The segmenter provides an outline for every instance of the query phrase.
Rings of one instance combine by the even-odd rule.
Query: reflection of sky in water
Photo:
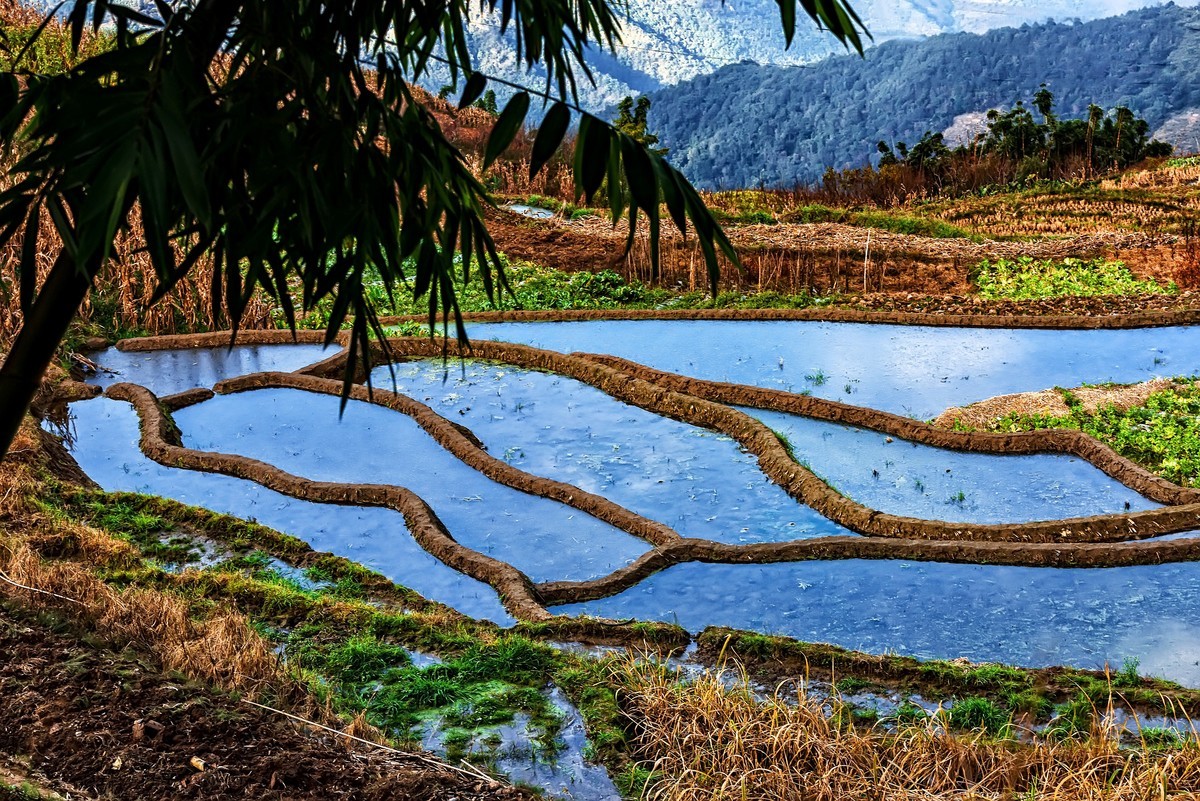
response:
[[[146,458],[138,448],[138,417],[128,404],[101,398],[73,404],[74,456],[86,473],[107,490],[154,494],[254,521],[305,540],[316,550],[332,552],[353,559],[434,600],[440,601],[466,614],[505,624],[515,622],[503,609],[493,588],[459,573],[425,552],[409,535],[402,515],[391,510],[319,504],[298,500],[270,491],[252,482],[221,475],[165,467]]]
[[[349,401],[344,419],[338,420],[339,398],[289,389],[274,389],[222,396],[174,413],[188,447],[241,454],[267,462],[293,474],[324,481],[394,484],[409,488],[426,501],[459,543],[514,565],[537,581],[596,578],[623,566],[649,549],[648,544],[586,514],[551,500],[532,496],[492,481],[443,449],[408,416],[359,401]]]
[[[87,381],[103,387],[120,382],[131,382],[145,386],[160,397],[198,387],[211,387],[220,380],[234,376],[267,371],[293,371],[337,353],[340,347],[335,345],[326,351],[319,345],[260,345],[140,352],[124,352],[112,347],[89,356],[102,370]]]
[[[877,652],[1094,667],[1137,656],[1144,671],[1200,685],[1200,631],[1199,565],[1183,564],[1097,570],[1062,570],[921,563],[852,561],[765,565],[679,565],[620,595],[555,611],[674,620],[695,631],[709,624],[732,625]],[[562,350],[607,352],[701,377],[796,390],[926,418],[946,407],[1003,393],[1110,380],[1124,382],[1200,372],[1200,352],[1186,328],[1117,331],[1001,331],[811,323],[615,322],[578,324],[509,324],[474,327],[475,337],[499,335]],[[567,507],[509,492],[454,461],[402,415],[353,403],[341,425],[335,399],[287,391],[259,392],[207,402],[177,414],[190,445],[252,455],[314,478],[400,483],[423,494],[463,542],[550,578],[601,572],[642,552],[646,546]],[[624,406],[572,381],[539,374],[471,370],[463,387],[454,366],[444,387],[437,367],[403,367],[402,387],[477,430],[494,454],[528,470],[570,480],[669,523],[684,517],[709,537],[728,531],[726,512],[760,515],[764,533],[779,521],[779,507],[732,443]],[[399,582],[474,616],[511,623],[492,589],[447,567],[416,546],[396,513],[295,501],[239,479],[160,467],[136,451],[137,419],[126,404],[100,399],[74,405],[77,460],[105,488],[150,492],[259,521],[377,569]],[[1058,457],[1018,481],[1008,470],[1030,458],[973,456],[944,472],[938,452],[863,432],[756,412],[788,435],[813,468],[865,503],[904,513],[963,519],[1055,517],[1142,502],[1087,465]],[[134,381],[166,394],[246,372],[295,369],[323,357],[319,347],[283,345],[136,354],[107,350],[96,361],[123,374],[96,382]],[[683,489],[717,492],[708,515],[673,506]],[[894,480],[866,478],[879,462],[893,461]],[[908,494],[909,479],[921,478],[925,492]],[[943,504],[961,488],[966,498],[959,504]]]
[[[757,461],[727,436],[669,419],[620,402],[590,386],[565,377],[480,362],[453,365],[446,370],[440,360],[395,365],[396,388],[470,428],[488,447],[490,453],[527,472],[571,483],[670,526],[685,536],[703,537],[731,543],[792,540],[808,536],[847,535],[852,533],[789,497],[757,468]],[[376,370],[373,379],[378,387],[393,387],[387,367]]]
[[[880,433],[782,413],[742,409],[787,438],[797,458],[842,493],[872,508],[897,515],[970,523],[1001,523],[1059,519],[1158,507],[1084,460],[1064,455],[1029,455],[1011,456],[955,452],[892,438]]]
[[[1086,668],[1120,667],[1126,657],[1139,658],[1141,672],[1200,686],[1200,625],[1188,622],[1200,619],[1200,564],[1193,563],[1092,570],[849,560],[845,561],[746,565],[683,564],[667,569],[620,595],[592,602],[555,607],[555,613],[674,621],[694,632],[710,625],[724,625],[836,644],[875,653],[892,652],[926,658],[964,656],[973,661],[997,661],[1030,666],[1065,664]]]
[[[579,351],[617,355],[661,369],[707,379],[750,384],[798,392],[927,419],[950,407],[1002,394],[1087,383],[1144,381],[1157,376],[1200,374],[1200,329],[1177,327],[1145,329],[1060,331],[944,328],[840,323],[721,321],[594,321],[573,323],[511,323],[470,325],[473,337],[521,342],[564,352]]]

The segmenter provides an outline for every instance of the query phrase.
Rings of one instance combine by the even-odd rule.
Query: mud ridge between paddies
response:
[[[811,321],[949,327],[1079,330],[1144,328],[1200,324],[1200,291],[1172,295],[1108,297],[1066,297],[1043,301],[976,302],[972,299],[913,296],[907,300],[886,296],[872,295],[846,302],[852,305],[827,305],[798,308],[606,309],[504,310],[463,313],[465,322],[565,322],[620,320],[662,320]],[[381,316],[382,325],[428,322],[428,315]],[[120,347],[131,350],[163,349],[177,345],[131,345],[139,340],[122,340]],[[167,337],[149,338],[166,341]]]
[[[450,343],[423,338],[396,338],[375,346],[377,358],[467,356],[565,375],[648,411],[726,434],[755,456],[763,473],[796,500],[865,537],[829,537],[791,542],[729,545],[681,537],[599,499],[562,484],[507,468],[497,475],[495,461],[479,448],[477,440],[423,406],[381,390],[374,399],[361,387],[352,387],[352,396],[425,419],[424,426],[450,436],[434,438],[470,466],[510,486],[545,497],[555,497],[653,543],[655,547],[629,565],[597,580],[537,584],[515,567],[461,545],[419,497],[402,486],[314,482],[245,456],[202,452],[183,447],[166,410],[149,390],[132,384],[113,384],[107,396],[132,403],[141,419],[141,451],[163,465],[237,476],[291,496],[317,502],[387,507],[402,513],[417,543],[440,561],[496,589],[509,612],[522,621],[544,621],[552,618],[547,606],[595,599],[619,593],[665,567],[687,561],[734,563],[866,558],[1070,567],[1094,567],[1196,560],[1200,543],[1190,539],[1136,542],[1194,528],[1200,509],[1195,492],[1154,476],[1085,434],[1067,431],[996,435],[947,431],[876,411],[772,390],[686,378],[609,357],[570,355],[515,344],[480,341],[467,352]],[[727,404],[784,410],[844,423],[849,422],[934,445],[989,452],[1067,452],[1085,459],[1113,477],[1170,506],[1123,514],[1006,525],[971,525],[888,515],[844,497],[796,461],[770,429]],[[347,350],[294,373],[260,373],[219,382],[214,389],[220,393],[283,386],[338,395],[341,384],[324,376],[346,373]],[[130,342],[130,349],[152,349],[166,339],[176,348],[209,341],[210,334]]]
[[[935,427],[952,429],[956,426],[974,430],[987,430],[994,423],[1011,414],[1056,417],[1067,417],[1071,411],[1063,392],[1055,388],[996,396],[980,400],[965,406],[948,408],[930,423]],[[1158,378],[1147,382],[1109,387],[1103,386],[1084,386],[1071,388],[1064,391],[1079,402],[1083,411],[1093,414],[1103,408],[1124,411],[1144,403],[1152,394],[1177,387],[1177,382],[1170,379]]]

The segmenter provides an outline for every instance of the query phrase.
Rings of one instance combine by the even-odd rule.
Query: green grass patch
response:
[[[990,428],[995,431],[1017,431],[1056,428],[1065,428],[1082,430],[1111,446],[1119,453],[1171,481],[1186,486],[1200,486],[1200,387],[1193,381],[1150,395],[1144,404],[1120,411],[1108,406],[1090,414],[1077,405],[1067,416],[1027,415],[1010,414],[996,421]]]
[[[850,219],[851,224],[863,227],[884,230],[895,233],[934,238],[973,238],[972,234],[965,230],[941,220],[873,211],[861,211],[853,214]]]
[[[0,801],[38,801],[43,798],[41,791],[34,785],[28,782],[22,782],[19,784],[10,784],[6,782],[0,781]]]
[[[888,231],[895,233],[933,238],[977,238],[968,231],[938,219],[877,210],[854,211],[817,204],[811,204],[790,210],[779,217],[780,222],[804,224],[837,223]]]
[[[533,310],[652,308],[672,297],[668,290],[649,287],[639,281],[630,282],[613,270],[567,273],[524,261],[511,262],[501,253],[501,259],[510,292],[495,284],[493,295],[489,298],[479,270],[473,268],[471,280],[465,284],[456,282],[456,295],[460,308],[464,313],[514,309]],[[411,285],[399,284],[390,297],[381,280],[369,273],[363,290],[380,316],[428,315],[428,298],[414,299]],[[333,301],[323,301],[299,323],[304,328],[324,328],[328,321]],[[427,332],[422,326],[398,333],[421,335]],[[281,310],[276,310],[276,324],[286,325]]]
[[[317,690],[331,691],[333,700],[344,712],[364,712],[368,720],[400,740],[417,739],[416,729],[429,719],[438,719],[442,728],[449,731],[445,745],[452,756],[466,756],[472,743],[486,745],[489,728],[512,722],[518,712],[529,716],[536,749],[553,752],[561,718],[542,690],[567,658],[547,646],[517,635],[503,635],[491,643],[476,641],[444,662],[421,667],[414,666],[406,648],[371,633],[329,639],[329,632],[315,622],[293,630],[284,646],[287,657],[312,677]],[[471,750],[470,755],[487,756],[486,747],[479,754]]]
[[[730,212],[716,207],[709,209],[720,224],[726,225],[733,224],[747,225],[760,224],[771,225],[778,224],[779,220],[771,212],[762,210],[738,212]]]
[[[982,731],[993,737],[1004,739],[1012,735],[1011,714],[992,700],[984,697],[974,696],[956,701],[950,708],[947,714],[947,721],[952,728],[968,731]]]
[[[1047,736],[1053,739],[1085,739],[1091,732],[1097,713],[1097,706],[1085,693],[1081,692],[1065,703],[1054,707],[1054,715],[1045,732]]]
[[[596,671],[585,657],[565,654],[521,634],[502,633],[493,625],[461,618],[427,602],[418,605],[430,611],[412,611],[379,603],[379,594],[407,605],[408,592],[339,557],[315,554],[298,541],[253,524],[235,525],[233,521],[147,496],[76,493],[50,507],[63,516],[77,510],[117,531],[153,532],[161,527],[184,529],[198,515],[212,533],[227,532],[241,545],[257,544],[206,569],[174,576],[164,573],[151,562],[122,563],[100,568],[101,577],[115,585],[151,587],[183,595],[197,616],[231,603],[248,614],[258,631],[279,645],[313,695],[347,716],[365,712],[368,720],[401,741],[414,741],[425,723],[434,718],[446,736],[447,756],[489,762],[494,755],[495,726],[511,722],[519,712],[529,717],[532,756],[544,758],[560,748],[561,715],[542,690],[554,681],[577,703],[585,719],[595,723],[603,748],[594,751],[621,766],[625,758],[622,721],[609,671]],[[424,667],[413,666],[409,649],[438,654],[446,661]],[[284,570],[277,561],[281,552],[310,563],[303,571]]]
[[[789,223],[804,224],[837,223],[847,223],[851,221],[852,213],[844,209],[834,208],[819,204],[809,204],[788,212],[781,217],[781,221]]]
[[[1200,155],[1194,155],[1190,156],[1167,159],[1164,166],[1171,168],[1180,168],[1200,166]]]
[[[532,311],[594,309],[803,308],[828,301],[806,294],[787,294],[774,291],[756,292],[721,291],[715,298],[703,291],[680,292],[649,286],[637,280],[628,281],[616,271],[606,269],[596,273],[584,271],[569,273],[523,261],[510,262],[501,254],[511,294],[496,287],[492,298],[488,297],[478,270],[473,270],[471,282],[456,285],[456,296],[463,313],[521,309]],[[414,300],[410,287],[399,286],[391,298],[380,282],[368,280],[365,291],[380,316],[428,315],[427,299]],[[324,328],[329,318],[331,302],[321,304],[299,323],[304,328]],[[406,322],[394,327],[394,334],[426,336],[428,329],[421,323]],[[275,322],[282,327],[285,323],[280,311]]]
[[[1179,290],[1173,283],[1163,284],[1148,280],[1144,281],[1136,279],[1122,262],[1105,260],[1084,260],[1069,258],[1061,260],[1036,260],[1026,256],[1013,260],[982,261],[972,272],[971,276],[980,296],[986,299],[1024,300],[1071,296],[1174,294]]]

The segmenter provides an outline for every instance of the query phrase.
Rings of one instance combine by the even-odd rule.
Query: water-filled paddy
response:
[[[583,351],[624,357],[656,368],[705,379],[741,383],[800,392],[927,420],[947,408],[1002,394],[1105,382],[1132,383],[1162,376],[1200,374],[1200,329],[1184,327],[1116,330],[1071,330],[977,329],[797,321],[678,321],[672,320],[473,324],[469,327],[472,337],[525,343],[563,352]]]
[[[1141,671],[1196,686],[1200,681],[1200,564],[1193,563],[1092,570],[850,560],[846,561],[752,565],[683,564],[662,571],[622,594],[598,601],[555,607],[557,613],[674,621],[694,632],[708,625],[723,625],[832,643],[869,652],[1001,662],[1029,666],[1069,665],[1099,669],[1107,662],[1118,670],[1127,656],[1139,659]]]
[[[603,522],[555,501],[534,497],[492,481],[447,452],[406,415],[353,400],[339,421],[338,398],[288,389],[272,389],[219,397],[177,412],[175,418],[183,433],[184,445],[201,450],[236,453],[267,462],[293,474],[320,481],[399,485],[414,491],[428,503],[457,540],[468,547],[518,567],[536,581],[596,578],[623,566],[649,549],[647,544]],[[344,536],[353,539],[356,532],[347,529]]]
[[[265,371],[293,371],[338,352],[341,347],[333,346],[327,350],[320,345],[294,344],[275,344],[140,352],[125,352],[112,347],[91,355],[100,371],[89,379],[89,383],[104,387],[120,382],[131,382],[145,386],[160,397],[198,387],[210,387],[223,378]]]
[[[600,495],[652,519],[667,524],[683,535],[733,543],[782,541],[812,536],[847,535],[852,533],[791,498],[758,469],[756,460],[727,436],[656,415],[621,402],[595,388],[563,376],[474,361],[446,369],[439,359],[395,365],[396,388],[470,428],[487,446],[490,453],[527,472],[563,481]],[[386,367],[377,369],[372,377],[377,386],[392,388],[391,375]]]
[[[403,516],[390,510],[317,504],[279,494],[250,481],[219,475],[166,467],[149,460],[138,448],[138,417],[128,404],[102,398],[72,405],[73,455],[87,474],[106,490],[153,494],[251,520],[303,539],[317,550],[329,551],[355,560],[430,598],[444,603],[469,615],[505,624],[515,622],[504,609],[492,587],[459,573],[426,552],[408,533]]]
[[[676,621],[693,630],[720,623],[876,651],[1090,667],[1137,656],[1143,669],[1189,683],[1200,683],[1200,627],[1187,623],[1200,613],[1200,565],[1186,564],[1093,570],[1063,570],[923,563],[851,561],[764,565],[677,565],[614,597],[553,610]],[[540,342],[555,349],[612,353],[694,376],[792,389],[922,417],[990,395],[1107,380],[1125,381],[1200,372],[1200,349],[1190,346],[1197,333],[1183,328],[1119,331],[1000,331],[802,323],[638,322],[477,326],[474,334]],[[401,388],[475,430],[496,456],[528,471],[571,481],[666,522],[713,538],[732,529],[730,512],[762,513],[764,532],[778,509],[764,480],[745,471],[753,462],[728,441],[630,408],[555,376],[469,367],[466,381],[453,363],[443,386],[440,365],[400,367]],[[278,390],[277,398],[306,397],[271,405],[263,391],[209,401],[176,414],[188,445],[261,457],[291,472],[321,479],[400,483],[465,515],[447,526],[461,541],[547,578],[582,577],[622,564],[647,547],[603,525],[558,504],[553,525],[530,513],[534,499],[522,495],[516,516],[462,488],[483,479],[433,444],[402,415],[357,403],[339,424],[336,399]],[[790,439],[800,458],[858,501],[898,513],[967,521],[1041,519],[1151,506],[1082,461],[1063,457],[999,457],[948,453],[837,426],[756,412]],[[473,615],[507,621],[493,591],[423,554],[393,512],[325,507],[284,498],[247,482],[158,467],[133,450],[137,422],[125,404],[90,400],[73,407],[79,417],[76,456],[105,487],[148,491],[251,517],[378,569],[400,582]],[[256,369],[293,369],[321,355],[297,352],[295,362],[229,366],[201,375],[186,367],[128,366],[122,378],[169,392]],[[442,456],[458,465],[424,486],[404,474],[411,461],[426,469]],[[717,491],[709,510],[670,507],[673,497],[702,504],[704,492],[673,493],[676,487]],[[167,388],[160,374],[190,376]]]
[[[795,457],[843,494],[871,508],[898,515],[937,520],[985,524],[1050,520],[1155,508],[1159,506],[1110,477],[1085,460],[1065,455],[1000,455],[958,452],[892,438],[885,434],[784,413],[744,409],[789,440]]]

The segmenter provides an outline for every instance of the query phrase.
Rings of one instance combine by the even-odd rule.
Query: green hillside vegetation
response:
[[[649,122],[682,170],[699,185],[715,189],[754,186],[786,186],[818,180],[825,169],[862,168],[879,143],[918,142],[926,131],[943,132],[959,115],[1010,107],[1045,82],[1057,98],[1061,119],[1088,119],[1091,104],[1108,111],[1124,106],[1145,118],[1152,130],[1174,114],[1200,106],[1200,83],[1193,79],[1200,67],[1200,11],[1167,4],[1082,24],[1051,23],[993,30],[984,35],[951,34],[914,42],[889,41],[858,56],[837,56],[811,66],[783,68],[744,62],[653,93]]]

